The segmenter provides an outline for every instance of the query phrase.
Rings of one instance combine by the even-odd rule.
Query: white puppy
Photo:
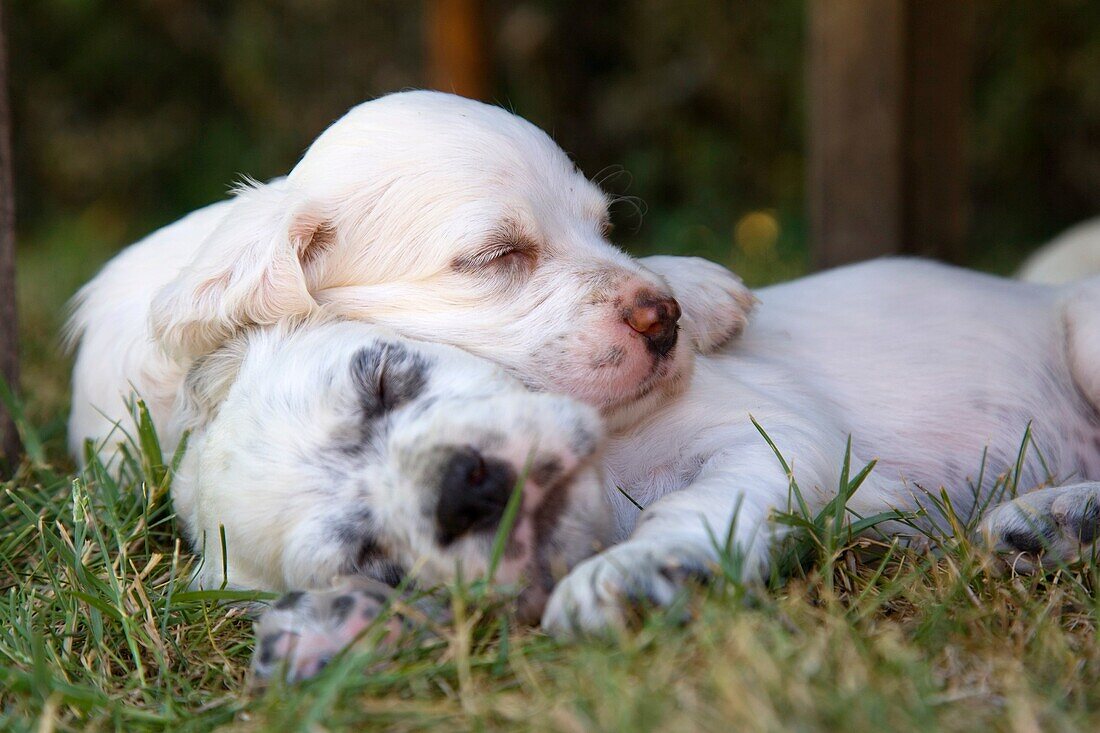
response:
[[[580,559],[607,545],[611,517],[597,460],[603,431],[596,410],[563,396],[532,393],[498,367],[453,348],[402,339],[384,329],[358,322],[309,319],[305,322],[248,329],[194,363],[186,378],[179,424],[193,433],[171,490],[177,518],[203,563],[194,581],[200,586],[294,591],[260,618],[256,670],[265,675],[285,660],[293,677],[309,676],[323,660],[357,637],[405,577],[424,586],[481,578],[494,570],[496,581],[516,588],[518,617],[536,623],[554,583]],[[510,498],[521,485],[518,509],[496,568],[491,568],[494,544]]]
[[[647,508],[639,515],[620,505],[619,516],[638,520],[626,540],[580,565],[555,589],[542,623],[559,634],[596,631],[622,624],[625,599],[642,596],[662,605],[671,601],[684,578],[713,573],[730,530],[750,581],[767,571],[768,553],[779,531],[767,521],[772,511],[792,509],[790,478],[750,418],[760,423],[787,461],[812,513],[837,494],[846,440],[852,435],[852,463],[860,467],[873,458],[879,462],[849,506],[860,515],[924,508],[943,526],[932,499],[943,489],[962,518],[990,500],[995,477],[1014,470],[1022,439],[1030,425],[1034,440],[1016,480],[1020,491],[1100,477],[1100,280],[1062,289],[1007,280],[916,260],[885,260],[844,268],[759,291],[760,309],[740,338],[715,355],[697,358],[691,388],[632,418],[613,435],[606,456],[611,480]],[[1046,489],[993,510],[983,528],[996,550],[1023,554],[1030,565],[1045,551],[1048,561],[1071,560],[1100,532],[1100,483]],[[985,482],[978,486],[984,454]]]
[[[665,280],[607,242],[609,198],[579,172],[565,153],[537,127],[501,109],[439,92],[408,92],[384,97],[358,106],[323,132],[285,180],[245,186],[234,199],[200,210],[125,250],[77,295],[70,332],[80,343],[74,373],[69,445],[79,459],[85,438],[102,444],[118,423],[128,424],[126,405],[132,390],[143,396],[166,445],[177,442],[169,420],[180,383],[193,359],[215,348],[241,327],[321,310],[388,325],[411,337],[455,345],[499,363],[534,388],[571,394],[606,411],[653,391],[675,392],[686,378],[689,347],[677,343],[679,308],[668,286],[690,293],[683,316],[701,350],[718,346],[739,329],[752,299],[729,272],[701,261],[658,258]]]

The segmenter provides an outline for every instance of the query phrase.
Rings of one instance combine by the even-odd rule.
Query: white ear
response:
[[[308,290],[303,265],[334,242],[334,234],[320,205],[305,200],[281,182],[277,185],[253,184],[242,190],[223,221],[202,244],[193,259],[173,280],[156,294],[152,305],[150,323],[153,336],[168,354],[183,361],[211,351],[243,325],[272,324],[287,316],[309,314],[318,307]]]
[[[669,285],[682,310],[681,326],[690,337],[696,351],[703,354],[716,351],[742,332],[757,301],[755,297],[736,275],[724,267],[700,257],[653,256],[639,259],[644,266],[662,277]]]

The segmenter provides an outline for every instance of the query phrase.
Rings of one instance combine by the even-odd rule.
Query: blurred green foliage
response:
[[[221,196],[242,173],[263,179],[286,172],[317,133],[355,103],[386,92],[423,84],[421,4],[415,1],[281,0],[9,0],[7,5],[17,157],[18,209],[22,247],[77,248],[90,264],[158,225]],[[617,238],[636,251],[695,252],[735,265],[754,283],[795,274],[805,266],[803,92],[804,0],[520,0],[487,0],[497,101],[544,127],[613,193],[630,196],[616,207]],[[1025,249],[1075,221],[1100,212],[1100,4],[1094,0],[982,0],[975,51],[972,248],[976,264],[1005,272]],[[734,234],[737,222],[752,211],[767,211],[777,224],[775,246],[738,247]]]

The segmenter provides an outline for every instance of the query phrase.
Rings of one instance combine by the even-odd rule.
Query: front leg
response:
[[[556,637],[563,638],[600,634],[625,627],[629,609],[640,601],[659,607],[671,606],[688,580],[710,580],[718,572],[728,525],[735,520],[734,551],[740,554],[746,580],[763,578],[767,566],[767,549],[774,531],[755,502],[734,507],[728,500],[730,492],[726,491],[719,506],[714,505],[713,498],[724,493],[711,487],[692,486],[662,500],[643,513],[638,531],[627,540],[579,564],[554,589],[542,619],[543,628]]]
[[[664,608],[672,604],[687,580],[713,578],[722,566],[722,554],[728,551],[737,560],[743,582],[760,582],[767,576],[771,548],[784,530],[769,520],[773,510],[787,508],[789,481],[770,449],[753,447],[711,458],[689,486],[663,497],[644,510],[632,535],[625,541],[578,565],[554,589],[542,619],[543,628],[555,636],[568,638],[624,628],[630,607],[641,600]],[[794,470],[812,511],[817,511],[829,499],[822,487],[835,487],[839,472],[821,459],[815,467],[811,461]],[[839,470],[841,453],[835,461]]]

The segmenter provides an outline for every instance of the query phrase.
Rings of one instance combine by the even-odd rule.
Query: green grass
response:
[[[724,552],[726,579],[709,588],[696,588],[684,602],[695,621],[680,626],[677,613],[651,615],[634,631],[613,642],[560,645],[535,630],[517,628],[503,609],[458,592],[452,605],[454,619],[387,651],[364,646],[339,657],[315,679],[297,686],[256,684],[250,677],[251,623],[239,606],[216,593],[190,593],[186,582],[195,561],[179,541],[168,498],[173,459],[142,429],[117,480],[95,463],[78,476],[64,457],[62,422],[67,364],[51,350],[62,296],[91,266],[83,260],[70,265],[49,250],[20,258],[28,369],[24,426],[34,450],[0,489],[0,729],[23,730],[327,730],[731,730],[767,731],[996,730],[1100,730],[1100,646],[1096,638],[1100,573],[1094,565],[1041,578],[997,577],[988,573],[981,553],[964,539],[942,539],[936,556],[896,547],[870,554],[875,539],[853,537],[836,504],[814,517],[796,510],[783,518],[794,530],[780,577],[766,592],[737,585],[736,558]],[[840,490],[858,491],[862,467],[848,466]]]
[[[981,554],[964,540],[945,541],[940,558],[893,547],[886,557],[866,559],[871,540],[854,538],[829,508],[805,523],[794,537],[800,568],[769,592],[749,591],[731,580],[697,590],[685,601],[696,621],[683,626],[657,613],[617,641],[561,646],[534,630],[515,628],[503,607],[479,605],[455,593],[454,618],[429,634],[412,633],[395,649],[355,648],[306,684],[258,686],[249,676],[250,623],[235,601],[256,599],[257,594],[190,592],[185,584],[195,561],[179,543],[168,500],[171,462],[148,437],[138,440],[118,482],[95,461],[80,477],[28,460],[6,487],[0,552],[0,727],[16,730],[202,730],[224,725],[246,730],[341,730],[373,726],[407,730],[529,729],[550,730],[832,730],[1088,730],[1100,725],[1100,649],[1095,640],[1098,572],[1094,566],[1041,578],[999,578],[987,574]]]

